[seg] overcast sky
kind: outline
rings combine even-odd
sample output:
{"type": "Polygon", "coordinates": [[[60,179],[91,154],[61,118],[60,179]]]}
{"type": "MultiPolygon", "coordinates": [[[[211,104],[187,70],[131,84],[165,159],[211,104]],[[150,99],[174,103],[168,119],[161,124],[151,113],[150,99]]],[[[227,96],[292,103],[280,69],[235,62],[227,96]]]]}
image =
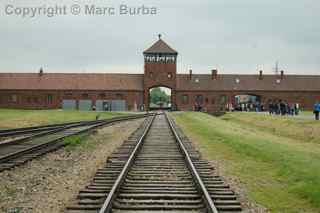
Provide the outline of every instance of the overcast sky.
{"type": "Polygon", "coordinates": [[[279,67],[287,73],[298,74],[320,74],[320,0],[199,0],[195,1],[177,0],[114,0],[96,0],[92,1],[82,0],[75,1],[67,0],[0,0],[0,72],[37,72],[41,66],[45,72],[120,72],[143,73],[143,59],[142,52],[155,42],[159,33],[166,42],[179,52],[178,61],[178,72],[183,73],[190,69],[195,73],[210,73],[211,69],[218,68],[220,73],[258,73],[258,69],[263,69],[265,73],[272,73],[278,59],[279,67]],[[36,6],[56,6],[67,6],[67,15],[63,16],[48,17],[40,14],[33,18],[5,14],[12,12],[12,8],[36,6]],[[120,4],[136,7],[144,6],[157,8],[157,15],[122,15],[118,13],[120,4]],[[91,16],[84,14],[85,5],[92,5],[99,7],[113,7],[117,10],[115,15],[91,16]],[[80,15],[76,16],[71,14],[71,5],[78,3],[82,10],[80,15]]]}

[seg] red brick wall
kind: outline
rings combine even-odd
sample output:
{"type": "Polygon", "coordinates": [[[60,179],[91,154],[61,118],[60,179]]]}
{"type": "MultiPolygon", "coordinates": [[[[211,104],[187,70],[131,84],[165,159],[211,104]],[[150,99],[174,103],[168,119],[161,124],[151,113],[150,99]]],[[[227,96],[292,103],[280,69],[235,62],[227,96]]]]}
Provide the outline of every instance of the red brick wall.
{"type": "Polygon", "coordinates": [[[14,91],[0,91],[0,107],[7,108],[13,108],[34,109],[52,109],[59,108],[60,106],[60,101],[59,101],[61,96],[60,92],[52,91],[16,91],[12,90],[14,91]],[[10,96],[11,96],[15,94],[17,98],[16,102],[10,100],[10,96]],[[52,99],[53,98],[51,103],[48,102],[48,94],[52,95],[52,99]]]}
{"type": "Polygon", "coordinates": [[[135,102],[138,108],[143,104],[143,91],[0,91],[0,107],[4,108],[39,109],[56,109],[61,108],[63,98],[64,99],[71,99],[76,100],[85,99],[92,100],[94,105],[96,100],[117,100],[121,99],[126,101],[127,107],[126,105],[127,110],[134,110],[135,102]],[[10,101],[10,95],[17,95],[17,102],[10,101]],[[53,98],[51,103],[48,102],[48,97],[49,93],[53,98]],[[83,94],[88,94],[88,96],[84,98],[83,94]],[[101,95],[104,94],[104,96],[101,95]]]}
{"type": "Polygon", "coordinates": [[[262,92],[258,91],[254,92],[238,91],[240,92],[229,91],[223,92],[225,91],[210,92],[212,91],[197,91],[199,92],[191,91],[177,91],[176,102],[178,110],[187,111],[194,110],[197,95],[203,95],[204,99],[202,107],[207,110],[216,109],[217,105],[224,105],[227,103],[234,103],[234,98],[236,95],[247,94],[253,95],[260,96],[262,104],[267,107],[269,100],[280,100],[280,99],[289,103],[299,103],[302,109],[312,109],[315,102],[320,99],[320,92],[301,92],[297,91],[289,92],[266,92],[268,91],[262,92]],[[188,95],[188,103],[183,103],[182,98],[183,95],[188,95]],[[221,103],[222,96],[226,96],[226,103],[221,103]]]}
{"type": "Polygon", "coordinates": [[[170,63],[160,62],[147,62],[145,63],[144,78],[144,105],[146,106],[146,110],[148,110],[149,106],[149,89],[151,88],[160,86],[167,87],[171,88],[171,97],[173,105],[176,101],[176,92],[175,94],[176,86],[176,63],[174,62],[170,63]],[[168,74],[172,75],[169,79],[168,74]]]}
{"type": "MultiPolygon", "coordinates": [[[[138,108],[143,102],[143,91],[73,91],[0,91],[0,107],[5,108],[41,109],[54,109],[61,108],[62,99],[75,99],[73,100],[86,99],[94,100],[101,99],[110,100],[121,99],[126,100],[128,110],[133,110],[136,102],[138,108]],[[48,103],[47,96],[50,93],[53,97],[52,103],[48,103]],[[17,101],[13,102],[10,98],[11,95],[17,95],[17,101]],[[83,98],[82,94],[88,94],[88,98],[83,98]],[[100,94],[105,94],[105,97],[101,97],[100,94]],[[122,98],[118,98],[120,94],[122,98]],[[72,95],[67,95],[69,93],[72,95]]],[[[187,111],[194,110],[196,95],[203,95],[203,108],[209,110],[215,108],[221,104],[221,97],[226,95],[226,103],[233,103],[234,96],[242,94],[250,94],[260,96],[262,102],[266,107],[269,99],[276,100],[280,99],[291,103],[300,103],[301,107],[305,109],[312,109],[315,102],[320,99],[320,92],[262,92],[258,91],[254,92],[237,92],[231,91],[227,92],[219,91],[215,92],[207,91],[176,91],[175,103],[177,104],[177,109],[187,111]],[[188,95],[188,103],[183,103],[182,98],[184,94],[188,95]]]]}

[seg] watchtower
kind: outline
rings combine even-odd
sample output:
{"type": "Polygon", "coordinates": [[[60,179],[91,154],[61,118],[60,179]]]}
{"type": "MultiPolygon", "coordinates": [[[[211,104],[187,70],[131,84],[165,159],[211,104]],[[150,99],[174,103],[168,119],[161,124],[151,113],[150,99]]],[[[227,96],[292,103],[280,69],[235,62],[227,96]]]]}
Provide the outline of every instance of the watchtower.
{"type": "Polygon", "coordinates": [[[145,64],[144,67],[144,104],[147,110],[149,110],[149,92],[151,88],[158,87],[166,87],[171,89],[171,101],[173,111],[176,107],[176,82],[177,68],[176,64],[178,52],[171,48],[167,43],[162,40],[161,35],[159,35],[158,41],[154,43],[151,47],[143,52],[145,64]]]}

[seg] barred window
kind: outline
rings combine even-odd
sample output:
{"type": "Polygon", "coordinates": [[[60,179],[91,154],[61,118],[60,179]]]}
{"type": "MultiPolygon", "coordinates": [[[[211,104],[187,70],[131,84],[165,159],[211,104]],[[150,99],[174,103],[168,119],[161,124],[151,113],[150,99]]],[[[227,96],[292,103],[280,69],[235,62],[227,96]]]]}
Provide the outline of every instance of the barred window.
{"type": "Polygon", "coordinates": [[[53,95],[49,94],[47,96],[47,102],[48,104],[52,104],[53,102],[53,95]]]}
{"type": "Polygon", "coordinates": [[[220,98],[220,104],[225,104],[227,101],[227,96],[225,95],[221,95],[220,98]]]}
{"type": "Polygon", "coordinates": [[[99,96],[101,98],[105,98],[106,96],[106,94],[104,93],[100,93],[99,96]]]}
{"type": "Polygon", "coordinates": [[[123,99],[124,97],[124,95],[120,93],[117,93],[116,96],[117,99],[123,99]]]}
{"type": "Polygon", "coordinates": [[[88,98],[89,96],[89,94],[85,93],[83,95],[82,93],[82,98],[88,98]]]}
{"type": "Polygon", "coordinates": [[[203,98],[204,100],[203,95],[197,95],[196,98],[196,103],[201,104],[203,104],[203,98]]]}
{"type": "Polygon", "coordinates": [[[188,104],[189,100],[189,99],[188,95],[182,95],[182,103],[184,104],[188,104]]]}
{"type": "Polygon", "coordinates": [[[10,97],[10,101],[13,102],[17,102],[17,95],[16,94],[12,94],[10,97]]]}

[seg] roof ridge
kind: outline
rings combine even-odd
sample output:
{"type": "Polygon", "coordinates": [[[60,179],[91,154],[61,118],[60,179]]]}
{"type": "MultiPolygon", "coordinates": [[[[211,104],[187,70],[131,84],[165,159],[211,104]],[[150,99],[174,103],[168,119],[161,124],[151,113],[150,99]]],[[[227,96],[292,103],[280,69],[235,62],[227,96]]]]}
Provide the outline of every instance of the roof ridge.
{"type": "Polygon", "coordinates": [[[173,54],[177,54],[178,52],[168,45],[165,41],[160,38],[159,38],[157,42],[156,42],[149,48],[142,53],[146,54],[159,53],[166,53],[173,54]]]}

